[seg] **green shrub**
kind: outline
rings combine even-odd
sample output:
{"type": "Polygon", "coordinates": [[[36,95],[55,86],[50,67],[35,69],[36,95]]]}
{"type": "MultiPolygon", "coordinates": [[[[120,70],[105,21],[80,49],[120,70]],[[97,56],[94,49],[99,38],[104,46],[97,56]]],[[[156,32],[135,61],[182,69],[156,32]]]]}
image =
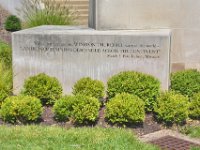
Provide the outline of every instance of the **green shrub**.
{"type": "Polygon", "coordinates": [[[89,97],[84,95],[76,95],[75,98],[75,102],[73,106],[73,108],[72,117],[75,122],[79,124],[88,124],[93,123],[97,120],[99,112],[100,107],[100,103],[99,100],[93,97],[89,97]]]}
{"type": "Polygon", "coordinates": [[[7,69],[6,69],[4,64],[0,62],[0,108],[1,106],[1,105],[5,98],[9,96],[10,94],[11,96],[12,90],[12,71],[7,69]]]}
{"type": "Polygon", "coordinates": [[[8,31],[12,31],[10,32],[17,31],[21,30],[21,22],[19,18],[13,15],[11,15],[6,19],[5,24],[5,29],[8,31]]]}
{"type": "Polygon", "coordinates": [[[190,118],[195,119],[200,119],[200,92],[196,94],[191,98],[191,100],[189,108],[189,114],[190,118]]]}
{"type": "Polygon", "coordinates": [[[54,107],[53,105],[53,109],[55,116],[56,120],[61,121],[65,121],[69,119],[72,115],[73,110],[73,106],[75,103],[75,97],[73,96],[66,96],[62,98],[55,102],[54,107]]]}
{"type": "Polygon", "coordinates": [[[121,124],[128,123],[139,123],[143,121],[144,121],[145,113],[144,107],[144,103],[139,97],[125,93],[123,93],[117,95],[109,101],[106,105],[106,110],[105,115],[109,122],[110,121],[112,123],[117,123],[121,124]]]}
{"type": "Polygon", "coordinates": [[[98,113],[100,108],[100,103],[97,98],[90,97],[83,95],[78,95],[74,96],[66,96],[56,102],[53,108],[55,115],[56,119],[60,121],[64,121],[68,119],[72,119],[72,121],[78,124],[87,124],[92,123],[96,121],[98,117],[98,113]]]}
{"type": "Polygon", "coordinates": [[[33,96],[38,98],[41,100],[43,104],[50,105],[54,104],[55,101],[61,98],[62,94],[62,87],[58,80],[54,77],[51,77],[42,73],[35,76],[31,77],[30,77],[25,81],[24,88],[22,91],[22,94],[27,95],[33,96]]]}
{"type": "Polygon", "coordinates": [[[73,88],[73,94],[75,95],[80,94],[92,97],[94,97],[98,99],[103,98],[105,95],[105,89],[104,85],[101,81],[95,80],[90,79],[92,78],[87,77],[85,78],[83,78],[76,82],[76,83],[73,88]]]}
{"type": "Polygon", "coordinates": [[[77,16],[75,11],[71,11],[74,9],[70,9],[69,4],[67,0],[63,1],[51,0],[22,0],[22,5],[23,7],[18,11],[22,14],[24,14],[25,22],[25,28],[29,28],[42,25],[69,25],[74,24],[75,20],[77,16]],[[42,3],[43,5],[40,4],[42,3]]]}
{"type": "Polygon", "coordinates": [[[0,112],[1,116],[4,121],[12,123],[19,122],[24,123],[37,121],[40,116],[41,116],[42,112],[42,106],[40,100],[36,98],[28,96],[14,96],[12,97],[8,97],[3,103],[0,112]]]}
{"type": "Polygon", "coordinates": [[[188,98],[182,95],[171,91],[172,92],[166,92],[161,94],[159,98],[157,100],[157,104],[154,109],[156,114],[156,118],[160,121],[162,121],[166,123],[166,124],[170,124],[177,123],[177,124],[184,123],[188,117],[188,111],[189,105],[188,98]]]}
{"type": "Polygon", "coordinates": [[[1,41],[0,42],[0,63],[4,63],[3,64],[6,68],[7,69],[11,69],[12,63],[12,54],[11,47],[7,44],[1,41]]]}
{"type": "Polygon", "coordinates": [[[192,70],[179,71],[181,72],[173,73],[171,76],[171,89],[177,92],[182,94],[183,95],[191,97],[196,93],[200,92],[200,72],[196,71],[198,70],[194,70],[190,69],[192,70]]]}
{"type": "Polygon", "coordinates": [[[159,94],[160,90],[160,82],[152,76],[141,73],[130,71],[126,71],[128,72],[122,72],[116,75],[115,75],[109,79],[107,85],[108,85],[108,89],[107,90],[109,98],[111,98],[115,96],[115,95],[119,93],[123,93],[123,92],[138,96],[140,98],[145,102],[145,107],[146,111],[152,111],[155,104],[156,99],[159,94]]]}

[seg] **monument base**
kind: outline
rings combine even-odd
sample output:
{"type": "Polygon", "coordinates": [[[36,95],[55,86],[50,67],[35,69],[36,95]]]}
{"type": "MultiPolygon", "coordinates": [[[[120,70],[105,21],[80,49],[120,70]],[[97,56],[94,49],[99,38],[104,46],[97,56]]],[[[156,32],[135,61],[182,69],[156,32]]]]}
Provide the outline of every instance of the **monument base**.
{"type": "Polygon", "coordinates": [[[126,71],[131,70],[141,72],[152,75],[159,79],[164,90],[168,89],[169,85],[170,63],[169,55],[170,53],[170,30],[163,29],[159,30],[125,30],[103,31],[97,31],[93,29],[80,27],[68,26],[42,26],[34,28],[20,31],[12,34],[13,52],[14,89],[14,94],[18,94],[22,88],[24,83],[24,80],[31,76],[41,73],[45,73],[48,75],[56,77],[61,82],[65,94],[70,93],[75,82],[81,78],[89,76],[94,79],[98,79],[106,83],[110,77],[122,71],[126,71]]]}

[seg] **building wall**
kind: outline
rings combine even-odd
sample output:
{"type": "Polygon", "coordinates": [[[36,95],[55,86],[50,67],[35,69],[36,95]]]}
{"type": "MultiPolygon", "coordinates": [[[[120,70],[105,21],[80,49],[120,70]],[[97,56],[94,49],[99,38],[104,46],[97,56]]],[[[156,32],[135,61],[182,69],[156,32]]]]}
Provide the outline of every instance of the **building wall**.
{"type": "MultiPolygon", "coordinates": [[[[71,8],[76,11],[78,15],[77,19],[77,23],[83,25],[88,25],[88,20],[89,0],[66,0],[68,1],[70,6],[72,6],[71,8]]],[[[61,0],[56,0],[59,1],[61,0]]]]}
{"type": "Polygon", "coordinates": [[[200,69],[200,11],[200,0],[90,0],[93,2],[95,10],[91,13],[92,17],[88,17],[91,19],[90,23],[91,27],[93,27],[99,30],[136,29],[149,29],[153,30],[160,29],[172,29],[172,40],[171,59],[172,71],[180,70],[190,68],[195,68],[200,69]]]}
{"type": "Polygon", "coordinates": [[[6,10],[7,10],[12,14],[19,16],[19,14],[17,12],[16,8],[20,8],[21,6],[21,0],[0,0],[0,5],[6,10]]]}

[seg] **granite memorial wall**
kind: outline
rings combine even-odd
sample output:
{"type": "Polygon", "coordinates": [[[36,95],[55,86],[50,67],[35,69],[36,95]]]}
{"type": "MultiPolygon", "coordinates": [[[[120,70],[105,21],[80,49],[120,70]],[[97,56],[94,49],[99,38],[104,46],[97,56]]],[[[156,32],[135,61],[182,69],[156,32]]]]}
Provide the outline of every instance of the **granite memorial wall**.
{"type": "MultiPolygon", "coordinates": [[[[90,28],[71,26],[42,26],[34,28],[28,29],[16,32],[12,35],[14,83],[14,93],[18,94],[22,88],[24,83],[24,80],[31,76],[41,73],[45,73],[51,76],[58,78],[62,85],[65,93],[70,93],[75,82],[81,78],[88,76],[92,78],[101,80],[105,83],[113,75],[123,71],[137,71],[152,75],[159,79],[161,83],[162,89],[167,90],[169,86],[170,62],[171,36],[171,32],[169,29],[137,30],[108,30],[97,30],[90,28]]],[[[91,6],[96,7],[93,3],[91,6]]]]}

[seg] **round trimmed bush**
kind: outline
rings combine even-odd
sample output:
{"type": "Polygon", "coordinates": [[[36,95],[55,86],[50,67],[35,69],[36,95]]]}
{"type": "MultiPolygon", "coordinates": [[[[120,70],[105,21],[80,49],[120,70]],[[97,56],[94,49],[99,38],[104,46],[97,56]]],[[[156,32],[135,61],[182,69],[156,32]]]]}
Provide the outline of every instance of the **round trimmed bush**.
{"type": "Polygon", "coordinates": [[[65,121],[68,119],[72,119],[75,123],[80,124],[88,124],[93,123],[97,120],[100,107],[100,103],[99,100],[93,97],[89,97],[84,95],[78,95],[74,96],[66,96],[57,101],[56,102],[53,108],[55,115],[56,119],[60,121],[65,121]]]}
{"type": "Polygon", "coordinates": [[[56,120],[61,121],[65,121],[69,119],[70,116],[71,118],[73,110],[73,106],[75,103],[75,97],[73,96],[64,96],[64,97],[55,102],[54,107],[53,105],[53,109],[55,116],[56,120]]]}
{"type": "Polygon", "coordinates": [[[62,87],[58,80],[54,77],[51,77],[42,73],[32,77],[30,77],[25,81],[24,88],[22,91],[22,94],[27,95],[33,96],[39,98],[45,106],[46,105],[50,105],[54,104],[56,100],[60,99],[62,96],[62,87]]]}
{"type": "Polygon", "coordinates": [[[145,116],[144,103],[139,97],[126,93],[122,93],[117,95],[109,101],[106,105],[106,110],[105,115],[109,122],[114,123],[124,124],[125,123],[139,123],[144,121],[145,116]]]}
{"type": "Polygon", "coordinates": [[[75,102],[73,106],[72,117],[76,123],[81,124],[87,124],[94,123],[97,119],[99,114],[100,104],[99,100],[93,97],[89,97],[84,95],[76,95],[75,98],[75,102]]]}
{"type": "Polygon", "coordinates": [[[189,117],[193,119],[200,119],[200,92],[196,94],[191,98],[191,100],[189,108],[189,117]]]}
{"type": "Polygon", "coordinates": [[[200,92],[200,72],[196,70],[190,69],[192,70],[187,70],[174,73],[171,76],[171,89],[177,92],[182,94],[183,95],[191,97],[196,93],[200,92]]]}
{"type": "Polygon", "coordinates": [[[108,89],[107,90],[109,98],[111,98],[115,96],[116,94],[123,93],[123,92],[138,96],[140,98],[145,102],[145,110],[148,111],[152,111],[156,101],[157,96],[159,95],[160,89],[160,81],[152,76],[137,72],[129,71],[125,71],[127,72],[122,72],[116,75],[115,75],[109,79],[107,85],[108,85],[108,89]]]}
{"type": "Polygon", "coordinates": [[[157,106],[156,104],[154,110],[156,114],[156,118],[160,121],[162,121],[166,123],[166,124],[170,124],[177,123],[177,124],[184,123],[188,117],[188,113],[189,103],[188,98],[182,95],[171,91],[172,92],[166,92],[161,94],[157,100],[157,106]]]}
{"type": "Polygon", "coordinates": [[[37,121],[40,117],[42,113],[43,110],[42,105],[39,99],[33,97],[27,96],[14,96],[6,98],[1,107],[0,113],[3,120],[11,123],[20,122],[24,123],[37,121]]]}
{"type": "MultiPolygon", "coordinates": [[[[3,87],[3,89],[0,84],[0,108],[4,100],[9,96],[9,94],[12,92],[3,87]]],[[[1,83],[0,83],[1,84],[1,83]]]]}
{"type": "Polygon", "coordinates": [[[103,82],[102,82],[98,80],[93,80],[89,77],[85,77],[87,78],[83,78],[76,82],[73,88],[73,94],[75,95],[79,94],[88,96],[97,98],[98,99],[103,98],[105,95],[105,88],[103,82]]]}
{"type": "Polygon", "coordinates": [[[5,24],[5,29],[8,31],[12,31],[10,32],[17,31],[21,30],[21,22],[19,18],[13,15],[11,15],[6,19],[5,24]]]}

